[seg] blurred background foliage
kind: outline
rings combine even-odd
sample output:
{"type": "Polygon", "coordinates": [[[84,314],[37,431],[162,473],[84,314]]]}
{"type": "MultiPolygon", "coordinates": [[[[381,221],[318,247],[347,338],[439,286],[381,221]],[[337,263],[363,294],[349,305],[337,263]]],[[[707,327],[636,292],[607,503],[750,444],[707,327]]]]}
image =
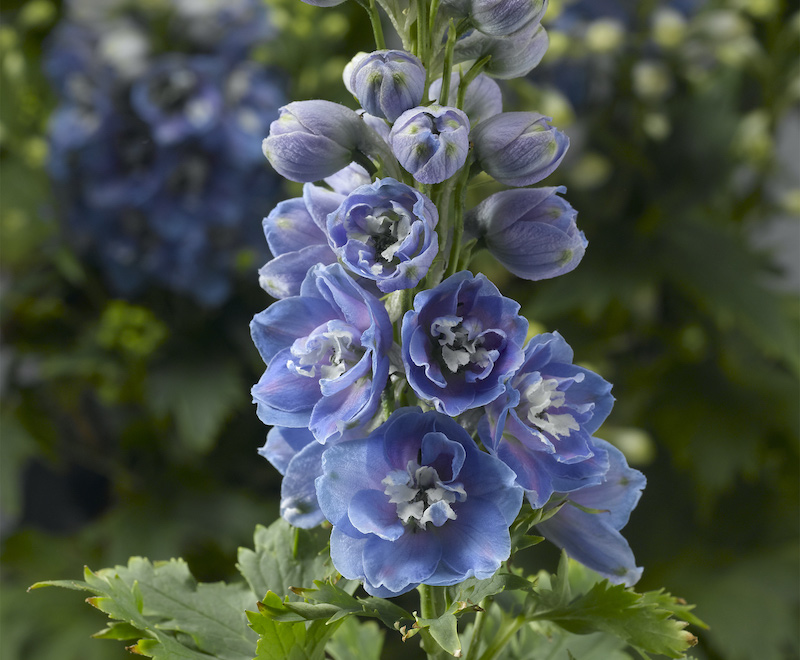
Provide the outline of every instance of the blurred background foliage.
{"type": "MultiPolygon", "coordinates": [[[[559,330],[574,348],[577,359],[615,384],[616,408],[599,434],[620,447],[650,482],[625,532],[644,571],[641,589],[665,588],[698,604],[697,614],[711,625],[691,657],[729,660],[798,658],[800,485],[798,440],[800,288],[800,15],[791,0],[552,0],[545,21],[552,45],[544,61],[527,79],[505,84],[506,109],[537,109],[572,138],[569,157],[547,183],[565,185],[590,244],[582,264],[569,275],[536,284],[515,279],[484,254],[472,264],[520,303],[538,331],[559,330]]],[[[2,348],[0,355],[0,523],[2,562],[0,655],[5,660],[85,660],[127,657],[120,643],[88,639],[105,621],[72,592],[24,592],[36,580],[77,577],[83,564],[98,569],[140,554],[155,559],[184,556],[199,580],[225,579],[233,573],[236,546],[250,544],[254,526],[277,516],[280,476],[255,453],[266,437],[247,394],[263,368],[248,336],[248,320],[271,302],[258,287],[253,258],[235,260],[230,296],[212,307],[158,282],[125,297],[114,290],[95,259],[80,250],[66,222],[65,199],[51,181],[49,124],[60,99],[42,71],[43,48],[70,7],[50,0],[5,1],[0,18],[0,132],[2,348]]],[[[254,45],[249,58],[274,71],[287,99],[324,98],[349,103],[340,72],[356,50],[370,50],[371,29],[356,2],[321,10],[294,0],[269,0],[270,38],[254,45]]],[[[555,553],[537,545],[522,558],[532,565],[555,569],[555,553]]],[[[278,189],[258,214],[240,220],[256,226],[274,202],[295,192],[278,189]]],[[[144,12],[170,4],[165,0],[138,3],[144,12]]],[[[497,187],[487,178],[478,189],[482,198],[497,187]]]]}

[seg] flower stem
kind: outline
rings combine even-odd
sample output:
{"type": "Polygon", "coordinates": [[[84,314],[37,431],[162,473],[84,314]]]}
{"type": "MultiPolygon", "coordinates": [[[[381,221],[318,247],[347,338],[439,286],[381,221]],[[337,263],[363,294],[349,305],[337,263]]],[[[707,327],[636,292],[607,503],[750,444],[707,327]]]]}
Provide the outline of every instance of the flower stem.
{"type": "Polygon", "coordinates": [[[494,637],[493,641],[483,654],[480,656],[479,660],[495,660],[499,657],[501,652],[523,624],[525,620],[521,615],[512,619],[506,619],[501,625],[494,637]]]}
{"type": "MultiPolygon", "coordinates": [[[[420,608],[421,618],[426,619],[436,619],[446,612],[447,608],[447,603],[445,587],[437,586],[433,586],[421,584],[417,588],[420,594],[420,608]]],[[[430,634],[427,629],[422,628],[422,633],[423,645],[429,660],[438,660],[451,657],[450,654],[443,650],[430,634]]]]}
{"type": "Polygon", "coordinates": [[[464,660],[470,660],[477,657],[477,655],[486,618],[486,610],[489,606],[489,603],[484,599],[481,604],[481,610],[477,612],[471,633],[470,640],[464,660]]]}
{"type": "Polygon", "coordinates": [[[377,50],[382,50],[386,48],[381,22],[380,15],[378,11],[374,0],[369,0],[368,13],[372,27],[377,50]]]}
{"type": "Polygon", "coordinates": [[[447,609],[445,587],[425,585],[421,583],[417,588],[420,594],[420,609],[422,618],[431,619],[439,618],[447,609]]]}
{"type": "Polygon", "coordinates": [[[449,23],[447,41],[445,49],[441,89],[439,96],[439,104],[443,106],[447,106],[449,101],[450,83],[454,50],[457,37],[457,30],[454,21],[451,19],[449,23]]]}
{"type": "Polygon", "coordinates": [[[464,208],[466,204],[466,197],[467,185],[469,181],[469,173],[472,162],[472,157],[470,154],[460,173],[455,192],[455,201],[453,214],[452,241],[449,259],[444,277],[445,279],[457,272],[459,263],[459,256],[464,228],[464,208]]]}
{"type": "Polygon", "coordinates": [[[457,103],[458,108],[463,109],[464,100],[467,88],[472,81],[478,76],[491,59],[491,55],[487,55],[474,63],[467,72],[461,77],[458,90],[457,103]]]}

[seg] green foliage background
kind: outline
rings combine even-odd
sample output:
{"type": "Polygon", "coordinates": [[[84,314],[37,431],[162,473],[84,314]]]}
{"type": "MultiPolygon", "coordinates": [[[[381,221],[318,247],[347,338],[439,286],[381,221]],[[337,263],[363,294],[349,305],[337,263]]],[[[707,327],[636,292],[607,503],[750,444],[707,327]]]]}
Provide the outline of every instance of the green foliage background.
{"type": "MultiPolygon", "coordinates": [[[[798,292],[763,239],[775,217],[796,217],[800,206],[798,12],[789,0],[717,0],[672,44],[665,40],[655,56],[643,40],[655,2],[641,2],[641,31],[608,48],[568,42],[553,33],[546,67],[560,58],[611,63],[609,98],[575,109],[534,71],[529,81],[506,87],[507,109],[526,108],[549,114],[574,140],[569,158],[552,178],[552,184],[565,183],[591,246],[577,270],[556,280],[534,283],[513,279],[485,255],[473,264],[519,302],[539,331],[559,330],[575,348],[576,358],[615,384],[616,408],[599,434],[619,446],[650,482],[625,532],[644,571],[642,590],[664,588],[698,604],[697,614],[710,625],[691,657],[730,660],[799,658],[798,462],[798,292]],[[647,78],[639,65],[643,52],[666,75],[647,78]],[[729,19],[723,32],[709,16],[722,10],[729,19]]],[[[263,368],[246,332],[250,317],[270,302],[257,286],[253,266],[244,263],[236,296],[212,312],[156,289],[135,300],[116,300],[97,274],[80,262],[59,227],[59,214],[45,173],[47,117],[55,102],[40,71],[41,45],[63,9],[48,0],[4,3],[0,33],[0,246],[2,334],[0,433],[2,564],[0,656],[5,660],[97,660],[127,657],[119,642],[88,639],[105,621],[71,591],[24,591],[37,580],[78,578],[82,567],[125,565],[130,555],[185,559],[197,580],[212,581],[235,575],[236,547],[250,545],[253,528],[276,518],[280,476],[255,453],[266,435],[249,402],[248,390],[263,368]]],[[[273,17],[282,34],[258,56],[287,70],[290,99],[323,98],[349,103],[339,73],[355,51],[371,49],[369,24],[356,3],[320,10],[294,0],[274,0],[273,17]]],[[[554,571],[559,555],[542,544],[523,552],[520,562],[554,571]]],[[[387,646],[386,657],[409,651],[387,646]]],[[[550,3],[552,16],[568,0],[550,3]]]]}

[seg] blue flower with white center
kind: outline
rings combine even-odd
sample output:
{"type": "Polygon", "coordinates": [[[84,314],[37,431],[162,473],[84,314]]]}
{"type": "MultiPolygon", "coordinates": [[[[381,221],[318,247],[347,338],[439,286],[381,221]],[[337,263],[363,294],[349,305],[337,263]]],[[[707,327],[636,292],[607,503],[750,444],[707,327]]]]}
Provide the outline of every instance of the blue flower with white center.
{"type": "Polygon", "coordinates": [[[336,255],[329,245],[327,235],[327,216],[337,209],[352,190],[369,183],[369,177],[364,169],[356,164],[352,164],[326,179],[332,190],[310,184],[304,184],[302,197],[289,199],[278,204],[263,221],[264,233],[271,253],[275,256],[259,270],[259,281],[262,288],[275,298],[285,298],[299,295],[301,285],[309,269],[317,263],[330,264],[336,262],[336,255]]]}
{"type": "Polygon", "coordinates": [[[265,424],[310,429],[320,443],[341,438],[346,432],[361,429],[371,421],[378,408],[381,394],[387,382],[389,366],[388,353],[392,343],[392,326],[383,304],[353,281],[338,263],[327,266],[317,265],[310,270],[301,287],[300,296],[280,300],[253,318],[250,328],[253,340],[268,368],[252,390],[259,417],[265,424]]]}
{"type": "Polygon", "coordinates": [[[607,453],[608,468],[599,482],[553,499],[548,507],[566,499],[570,500],[551,517],[537,526],[537,530],[547,539],[565,550],[571,557],[607,578],[614,584],[634,585],[641,576],[642,568],[636,566],[635,559],[627,541],[620,533],[638,502],[646,482],[644,475],[639,471],[629,467],[623,454],[611,444],[594,437],[595,451],[607,453]]]}
{"type": "Polygon", "coordinates": [[[572,364],[573,351],[559,333],[545,333],[532,338],[525,347],[524,362],[506,384],[504,394],[486,406],[486,413],[477,426],[484,446],[513,469],[533,508],[543,507],[554,492],[566,493],[589,485],[601,483],[607,468],[606,457],[597,454],[591,437],[610,413],[614,399],[610,393],[611,385],[595,373],[572,364]]]}
{"type": "Polygon", "coordinates": [[[402,356],[408,382],[419,397],[432,403],[438,411],[455,416],[469,409],[483,406],[493,401],[505,391],[505,382],[523,363],[523,347],[528,327],[527,319],[519,315],[519,304],[501,295],[498,289],[482,274],[475,276],[465,270],[445,280],[433,289],[421,292],[414,298],[414,308],[406,313],[402,322],[402,356]]]}
{"type": "Polygon", "coordinates": [[[551,188],[527,188],[503,191],[490,196],[469,212],[465,220],[465,230],[472,236],[479,238],[493,256],[515,276],[534,281],[558,276],[573,270],[582,259],[588,243],[582,231],[577,230],[576,219],[577,213],[569,203],[557,194],[565,192],[565,187],[551,188]]]}
{"type": "Polygon", "coordinates": [[[417,181],[427,184],[439,183],[453,176],[465,163],[469,149],[469,138],[470,124],[467,115],[459,109],[435,104],[410,109],[399,116],[393,125],[389,138],[389,143],[397,160],[417,181]]]}
{"type": "Polygon", "coordinates": [[[374,281],[380,291],[387,293],[416,286],[425,275],[438,252],[438,238],[435,228],[438,222],[438,212],[431,200],[413,188],[389,177],[361,186],[352,191],[327,218],[327,234],[331,247],[347,268],[357,275],[374,281]]]}
{"type": "Polygon", "coordinates": [[[388,420],[368,436],[328,447],[322,457],[322,474],[316,481],[317,498],[323,514],[332,523],[331,556],[335,567],[345,578],[362,580],[367,593],[385,598],[402,594],[421,584],[443,586],[456,584],[470,577],[489,579],[510,555],[509,528],[520,508],[523,493],[515,483],[513,472],[499,460],[481,451],[463,428],[447,416],[431,411],[423,413],[417,408],[404,408],[394,411],[388,420]]]}

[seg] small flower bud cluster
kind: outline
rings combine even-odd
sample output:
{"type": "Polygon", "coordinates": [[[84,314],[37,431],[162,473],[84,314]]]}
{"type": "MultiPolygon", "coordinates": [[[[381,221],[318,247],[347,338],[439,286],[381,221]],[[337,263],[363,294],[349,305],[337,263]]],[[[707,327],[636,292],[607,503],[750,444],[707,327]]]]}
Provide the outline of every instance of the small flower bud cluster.
{"type": "Polygon", "coordinates": [[[304,184],[302,196],[279,203],[262,223],[273,258],[260,271],[260,283],[277,301],[253,319],[250,331],[267,368],[252,392],[260,419],[273,427],[261,452],[283,475],[281,513],[290,523],[307,528],[326,520],[332,524],[331,554],[336,570],[378,597],[399,595],[422,584],[444,586],[493,575],[511,551],[509,530],[525,497],[534,509],[551,509],[540,533],[616,583],[634,584],[641,571],[620,531],[639,498],[645,479],[611,445],[593,436],[612,409],[611,385],[593,372],[573,364],[572,349],[557,332],[528,337],[528,321],[485,275],[467,270],[474,249],[486,249],[514,275],[533,281],[564,275],[578,265],[588,245],[561,187],[528,188],[553,174],[567,151],[569,139],[537,112],[503,112],[499,79],[525,75],[540,61],[548,42],[541,22],[547,0],[443,0],[440,11],[400,36],[408,50],[385,50],[379,20],[373,20],[378,51],[356,54],[344,71],[344,84],[361,106],[358,111],[320,99],[285,105],[263,143],[264,153],[278,173],[304,184]],[[510,188],[489,196],[472,209],[464,208],[471,179],[481,171],[510,188]]]}
{"type": "Polygon", "coordinates": [[[97,8],[87,17],[65,19],[52,34],[44,63],[60,101],[50,123],[50,169],[71,235],[79,251],[101,268],[117,294],[134,295],[153,283],[194,298],[203,305],[218,305],[228,297],[238,262],[246,252],[266,253],[247,219],[274,199],[281,181],[265,169],[257,143],[284,100],[282,89],[269,72],[249,59],[250,47],[270,37],[271,29],[264,5],[258,0],[238,0],[228,5],[174,0],[146,9],[132,7],[130,12],[97,8]],[[153,37],[155,25],[166,26],[171,51],[161,51],[153,37]]]}

